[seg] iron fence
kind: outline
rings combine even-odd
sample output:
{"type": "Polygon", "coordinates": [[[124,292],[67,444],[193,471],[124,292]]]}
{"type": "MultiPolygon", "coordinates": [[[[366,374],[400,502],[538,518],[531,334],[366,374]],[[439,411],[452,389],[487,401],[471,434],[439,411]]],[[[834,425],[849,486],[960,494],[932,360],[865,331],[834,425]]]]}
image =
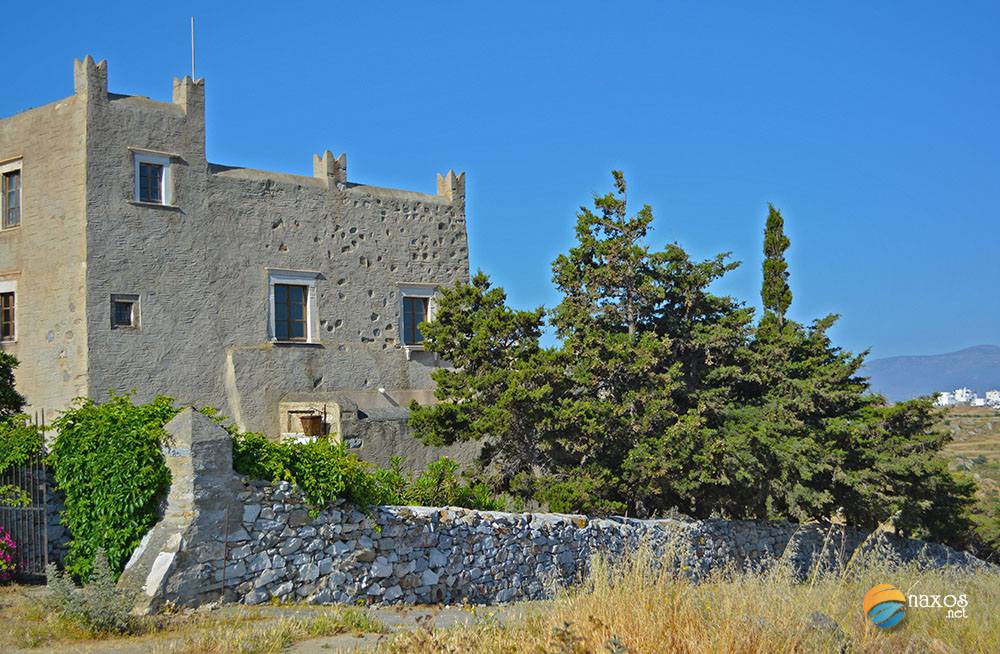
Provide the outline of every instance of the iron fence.
{"type": "Polygon", "coordinates": [[[39,452],[22,465],[11,468],[0,474],[0,487],[7,490],[6,497],[0,499],[0,524],[12,537],[16,543],[15,558],[18,578],[27,579],[44,576],[48,555],[47,476],[43,453],[39,452]]]}

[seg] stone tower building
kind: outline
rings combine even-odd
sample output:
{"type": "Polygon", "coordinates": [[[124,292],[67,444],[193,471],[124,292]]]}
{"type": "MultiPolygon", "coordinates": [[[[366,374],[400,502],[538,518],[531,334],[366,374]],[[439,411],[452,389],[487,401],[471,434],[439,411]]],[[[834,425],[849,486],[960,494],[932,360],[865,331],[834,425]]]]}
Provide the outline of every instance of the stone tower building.
{"type": "Polygon", "coordinates": [[[0,235],[0,347],[18,357],[17,385],[35,410],[44,408],[49,419],[78,396],[101,398],[110,390],[135,391],[141,401],[163,393],[183,404],[217,406],[243,429],[275,435],[307,431],[303,415],[326,415],[325,428],[378,460],[414,449],[405,428],[405,406],[412,400],[431,401],[431,371],[442,363],[421,348],[418,323],[434,310],[434,289],[468,279],[464,175],[439,175],[436,196],[348,182],[346,156],[314,156],[312,177],[212,164],[205,157],[205,81],[175,78],[172,103],[107,92],[107,62],[75,61],[73,96],[0,120],[0,167],[3,215],[0,235]]]}

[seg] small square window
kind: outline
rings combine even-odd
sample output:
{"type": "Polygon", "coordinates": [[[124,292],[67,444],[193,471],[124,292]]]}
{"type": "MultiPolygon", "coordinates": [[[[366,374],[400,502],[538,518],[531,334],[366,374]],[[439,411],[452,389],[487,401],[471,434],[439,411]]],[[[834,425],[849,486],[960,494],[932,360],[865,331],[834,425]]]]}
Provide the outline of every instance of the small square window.
{"type": "Polygon", "coordinates": [[[15,292],[4,292],[0,294],[0,341],[13,341],[16,339],[15,318],[15,292]]]}
{"type": "Polygon", "coordinates": [[[137,295],[112,295],[111,304],[111,325],[113,329],[130,328],[134,329],[139,327],[139,300],[137,295]]]}
{"type": "Polygon", "coordinates": [[[14,169],[3,173],[0,182],[0,205],[2,209],[2,229],[16,227],[20,224],[21,210],[21,169],[14,169]]]}

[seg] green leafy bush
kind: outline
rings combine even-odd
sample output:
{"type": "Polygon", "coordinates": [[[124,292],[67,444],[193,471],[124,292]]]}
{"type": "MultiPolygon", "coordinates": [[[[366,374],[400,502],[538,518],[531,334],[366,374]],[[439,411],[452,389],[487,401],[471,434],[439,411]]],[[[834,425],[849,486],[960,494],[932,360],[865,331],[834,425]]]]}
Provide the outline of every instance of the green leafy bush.
{"type": "Polygon", "coordinates": [[[28,507],[31,502],[31,498],[25,490],[15,485],[10,484],[0,485],[0,507],[6,507],[19,508],[28,507]]]}
{"type": "Polygon", "coordinates": [[[372,466],[346,450],[343,445],[324,439],[306,443],[291,441],[271,442],[260,433],[236,434],[233,439],[234,470],[253,478],[292,482],[301,489],[309,503],[317,509],[328,505],[336,499],[343,498],[360,507],[392,502],[392,485],[385,474],[375,471],[372,466]]]}
{"type": "MultiPolygon", "coordinates": [[[[0,418],[0,473],[22,465],[31,457],[43,452],[43,440],[41,431],[33,425],[25,415],[15,414],[0,418]]],[[[12,536],[0,524],[0,583],[10,580],[16,570],[16,561],[15,554],[17,545],[12,536]]],[[[12,484],[2,484],[0,488],[0,507],[27,507],[30,503],[30,497],[23,488],[12,484]]],[[[0,371],[0,387],[4,383],[0,371]]],[[[5,392],[0,389],[0,397],[5,392]]],[[[0,398],[0,405],[5,401],[0,398]]]]}
{"type": "Polygon", "coordinates": [[[505,508],[505,502],[494,497],[488,485],[482,482],[470,482],[462,479],[459,473],[459,465],[453,460],[443,457],[429,464],[427,468],[409,484],[402,489],[402,499],[407,504],[430,506],[456,506],[486,510],[501,510],[505,508]]]}
{"type": "Polygon", "coordinates": [[[24,464],[29,458],[42,452],[43,446],[43,438],[41,430],[32,424],[28,416],[21,414],[17,414],[0,418],[0,473],[17,466],[24,464]]]}
{"type": "Polygon", "coordinates": [[[100,548],[106,552],[110,568],[115,573],[121,572],[138,543],[157,519],[158,502],[169,487],[170,477],[160,447],[166,435],[163,427],[177,412],[170,397],[160,396],[148,404],[135,405],[131,395],[112,395],[101,404],[81,397],[54,422],[57,432],[50,459],[58,486],[65,494],[65,507],[61,520],[71,535],[66,563],[67,571],[84,580],[91,574],[95,554],[100,548]]]}
{"type": "Polygon", "coordinates": [[[137,589],[117,586],[116,577],[109,564],[108,558],[102,548],[98,548],[95,553],[89,582],[78,589],[69,576],[61,572],[51,563],[47,568],[48,592],[43,600],[47,608],[63,619],[79,624],[95,635],[130,633],[137,623],[132,613],[138,593],[137,589]]]}
{"type": "Polygon", "coordinates": [[[491,496],[488,486],[481,483],[468,483],[459,478],[457,464],[445,457],[430,465],[426,471],[411,481],[406,479],[401,470],[401,459],[395,459],[389,468],[377,468],[359,458],[340,444],[321,439],[314,442],[302,443],[292,441],[274,442],[257,433],[246,433],[233,436],[233,468],[239,473],[252,478],[292,482],[301,489],[310,505],[317,510],[342,497],[361,509],[380,504],[421,504],[433,506],[448,505],[491,510],[502,508],[503,503],[491,496]]]}

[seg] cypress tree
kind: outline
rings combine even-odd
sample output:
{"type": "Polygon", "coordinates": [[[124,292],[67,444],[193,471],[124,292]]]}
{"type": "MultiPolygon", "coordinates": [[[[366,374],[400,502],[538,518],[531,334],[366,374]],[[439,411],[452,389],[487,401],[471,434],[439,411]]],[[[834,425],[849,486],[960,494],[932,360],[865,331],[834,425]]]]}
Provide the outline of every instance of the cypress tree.
{"type": "Polygon", "coordinates": [[[785,315],[792,301],[792,294],[788,282],[789,273],[784,253],[790,245],[790,241],[784,232],[784,222],[779,210],[769,203],[769,213],[767,218],[764,236],[764,246],[763,279],[761,294],[764,310],[764,322],[776,324],[780,330],[784,325],[785,315]]]}

